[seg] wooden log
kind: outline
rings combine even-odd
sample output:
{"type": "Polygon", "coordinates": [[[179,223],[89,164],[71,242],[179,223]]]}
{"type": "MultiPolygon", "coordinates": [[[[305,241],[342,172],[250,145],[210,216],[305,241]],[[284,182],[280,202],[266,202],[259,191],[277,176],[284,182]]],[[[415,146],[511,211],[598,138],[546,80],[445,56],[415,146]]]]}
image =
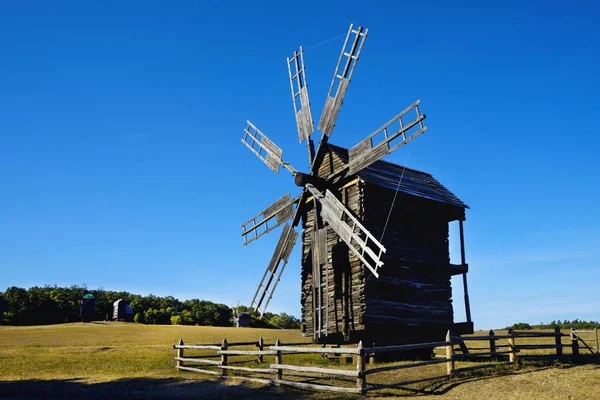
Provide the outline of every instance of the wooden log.
{"type": "Polygon", "coordinates": [[[265,355],[276,355],[276,351],[274,350],[225,350],[221,350],[216,353],[223,355],[258,355],[256,356],[265,355]]]}
{"type": "Polygon", "coordinates": [[[360,353],[359,349],[355,348],[339,347],[341,348],[315,348],[317,347],[310,348],[304,348],[285,346],[280,346],[276,345],[268,347],[272,350],[288,353],[292,353],[327,354],[358,354],[360,353]]]}
{"type": "Polygon", "coordinates": [[[517,360],[515,342],[515,337],[511,328],[508,331],[510,337],[508,339],[508,345],[510,350],[509,357],[509,361],[513,363],[515,363],[517,360]]]}
{"type": "MultiPolygon", "coordinates": [[[[184,356],[184,350],[182,347],[178,347],[180,348],[177,348],[177,354],[176,358],[180,358],[182,359],[184,356]]],[[[184,365],[182,360],[177,360],[176,362],[176,366],[180,367],[184,365]]],[[[181,337],[178,345],[183,347],[184,343],[181,337]]]]}
{"type": "Polygon", "coordinates": [[[519,344],[518,347],[519,350],[523,350],[542,349],[557,349],[557,345],[555,344],[546,345],[542,344],[519,344]]]}
{"type": "Polygon", "coordinates": [[[365,364],[365,354],[362,341],[361,340],[358,344],[357,350],[359,351],[357,357],[357,363],[356,367],[357,371],[356,380],[356,386],[359,393],[364,394],[365,392],[366,385],[365,364]]]}
{"type": "Polygon", "coordinates": [[[454,354],[454,345],[452,341],[451,340],[451,333],[449,329],[446,336],[446,342],[448,343],[446,346],[447,371],[447,375],[452,375],[453,372],[455,367],[454,354]]]}
{"type": "MultiPolygon", "coordinates": [[[[257,344],[258,350],[262,352],[264,349],[264,341],[263,337],[260,337],[257,344]]],[[[258,354],[257,361],[260,365],[263,361],[263,354],[258,354]]]]}
{"type": "Polygon", "coordinates": [[[189,371],[196,372],[213,375],[220,376],[222,375],[221,372],[217,371],[211,371],[198,368],[189,367],[183,366],[176,366],[176,368],[189,371]]]}
{"type": "Polygon", "coordinates": [[[274,370],[276,369],[289,370],[299,372],[316,373],[335,376],[339,376],[358,377],[358,371],[346,370],[340,370],[327,368],[313,367],[307,367],[290,365],[276,364],[271,364],[270,368],[274,370]]]}
{"type": "Polygon", "coordinates": [[[446,358],[443,359],[423,361],[406,364],[387,366],[368,369],[364,372],[366,376],[367,375],[380,372],[396,370],[400,369],[413,368],[429,365],[438,364],[447,362],[446,358]]]}
{"type": "Polygon", "coordinates": [[[562,340],[560,329],[559,325],[555,327],[555,332],[554,332],[556,336],[555,335],[556,352],[557,356],[562,356],[563,353],[562,340]]]}
{"type": "Polygon", "coordinates": [[[416,350],[421,349],[432,348],[440,346],[448,346],[449,340],[444,342],[434,342],[414,344],[400,345],[385,346],[377,347],[364,348],[364,352],[368,354],[372,353],[395,352],[410,350],[416,350]]]}
{"type": "Polygon", "coordinates": [[[188,357],[174,357],[175,360],[179,362],[183,365],[183,361],[187,361],[188,362],[204,364],[213,365],[221,365],[221,361],[213,360],[209,360],[196,358],[188,357]]]}
{"type": "Polygon", "coordinates": [[[214,350],[221,350],[221,346],[209,345],[175,345],[174,348],[177,349],[181,348],[184,349],[195,349],[214,350]]]}
{"type": "Polygon", "coordinates": [[[495,358],[496,348],[496,340],[495,335],[493,330],[490,330],[489,333],[489,337],[490,337],[489,341],[490,345],[490,352],[493,358],[494,356],[495,358]]]}
{"type": "MultiPolygon", "coordinates": [[[[282,354],[281,350],[277,350],[276,353],[276,357],[275,364],[283,364],[282,359],[282,354]]],[[[276,380],[280,381],[281,379],[282,381],[282,369],[278,368],[276,372],[276,380]]],[[[279,339],[277,339],[274,347],[280,347],[281,343],[279,339]]]]}
{"type": "MultiPolygon", "coordinates": [[[[222,342],[221,349],[221,351],[219,352],[226,351],[228,347],[228,344],[226,338],[224,338],[222,342]]],[[[225,354],[221,354],[221,366],[227,366],[227,355],[225,354]]],[[[224,376],[228,375],[227,374],[227,369],[222,369],[221,371],[221,375],[224,376]]]]}
{"type": "MultiPolygon", "coordinates": [[[[486,352],[476,353],[458,354],[454,354],[453,357],[455,359],[464,359],[475,358],[485,356],[489,356],[500,355],[509,354],[513,351],[511,350],[506,350],[508,351],[504,351],[486,352]]],[[[519,349],[517,349],[516,352],[519,352],[519,349]]]]}
{"type": "Polygon", "coordinates": [[[571,335],[570,333],[571,340],[572,352],[572,356],[575,357],[579,356],[579,345],[578,341],[579,339],[575,330],[571,329],[571,335]]]}

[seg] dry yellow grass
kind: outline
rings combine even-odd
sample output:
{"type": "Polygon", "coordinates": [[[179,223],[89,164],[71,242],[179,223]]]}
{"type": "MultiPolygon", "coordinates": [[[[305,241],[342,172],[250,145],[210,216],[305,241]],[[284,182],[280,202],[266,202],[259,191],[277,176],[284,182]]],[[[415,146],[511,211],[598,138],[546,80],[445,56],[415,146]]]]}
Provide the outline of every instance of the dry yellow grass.
{"type": "MultiPolygon", "coordinates": [[[[350,396],[328,395],[242,383],[235,380],[220,381],[193,373],[177,371],[174,366],[172,345],[182,337],[186,343],[218,343],[225,336],[230,342],[256,340],[262,335],[269,344],[278,338],[287,343],[305,341],[297,331],[178,326],[149,326],[134,324],[94,323],[28,327],[0,327],[0,397],[17,398],[166,398],[287,398],[291,397],[316,398],[346,398],[350,396]]],[[[376,392],[370,396],[381,398],[388,396],[440,396],[445,399],[600,399],[600,366],[596,365],[540,366],[526,365],[519,370],[511,368],[481,371],[447,381],[413,386],[414,390],[376,392]]],[[[416,379],[445,371],[445,364],[369,376],[370,381],[416,379]]],[[[354,368],[350,365],[342,365],[317,357],[286,355],[284,361],[305,364],[312,363],[339,368],[354,368]]],[[[484,347],[487,342],[477,342],[478,347],[484,347]]],[[[547,338],[548,343],[552,343],[553,338],[547,338]]]]}

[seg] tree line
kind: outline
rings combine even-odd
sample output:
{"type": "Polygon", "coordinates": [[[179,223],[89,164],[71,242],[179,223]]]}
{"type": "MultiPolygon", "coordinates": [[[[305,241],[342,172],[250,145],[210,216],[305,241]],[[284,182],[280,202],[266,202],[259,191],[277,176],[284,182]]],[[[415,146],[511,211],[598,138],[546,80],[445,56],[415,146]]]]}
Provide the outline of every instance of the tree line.
{"type": "Polygon", "coordinates": [[[527,323],[521,322],[513,324],[511,327],[514,330],[520,330],[543,329],[554,329],[557,327],[561,329],[593,329],[597,328],[600,329],[600,323],[597,321],[588,321],[576,319],[571,321],[567,320],[561,321],[562,320],[553,321],[547,324],[543,323],[531,325],[527,323]]]}
{"type": "Polygon", "coordinates": [[[80,286],[62,287],[48,285],[43,287],[32,287],[28,289],[13,286],[0,293],[0,315],[3,325],[41,325],[81,321],[80,314],[80,305],[84,294],[91,294],[95,297],[94,320],[111,320],[113,315],[113,303],[121,298],[134,309],[134,322],[148,324],[163,324],[231,326],[234,312],[250,312],[250,327],[274,328],[278,327],[288,329],[299,327],[300,321],[296,318],[285,313],[278,314],[266,313],[262,319],[247,306],[238,306],[235,310],[224,304],[220,304],[205,300],[195,299],[181,301],[172,296],[161,297],[152,295],[143,296],[122,291],[111,291],[102,289],[90,290],[80,286]]]}

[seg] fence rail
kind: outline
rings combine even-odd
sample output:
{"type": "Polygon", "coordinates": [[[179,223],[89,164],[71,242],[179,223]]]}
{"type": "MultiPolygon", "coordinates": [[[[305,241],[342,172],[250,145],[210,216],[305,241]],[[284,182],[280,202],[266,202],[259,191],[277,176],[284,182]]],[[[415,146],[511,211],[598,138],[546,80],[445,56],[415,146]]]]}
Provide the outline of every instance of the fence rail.
{"type": "Polygon", "coordinates": [[[490,331],[488,335],[453,337],[449,330],[445,341],[391,346],[363,347],[362,341],[355,347],[301,347],[313,343],[296,343],[283,345],[279,340],[272,344],[265,344],[262,338],[255,342],[240,342],[228,343],[225,338],[220,345],[210,344],[184,344],[182,340],[172,347],[177,351],[175,367],[182,370],[203,373],[223,378],[233,378],[273,385],[282,385],[311,390],[363,394],[370,391],[411,385],[416,383],[442,379],[468,371],[505,365],[519,365],[521,360],[575,357],[580,357],[580,349],[598,356],[598,331],[571,330],[568,335],[557,328],[554,332],[516,331],[510,330],[504,335],[495,335],[494,331],[490,331]],[[399,353],[416,350],[436,348],[445,352],[436,359],[375,367],[367,366],[366,359],[380,354],[399,353]],[[386,383],[367,382],[367,378],[373,375],[397,370],[429,366],[437,364],[446,364],[446,371],[430,377],[386,383]],[[354,359],[355,369],[343,369],[287,364],[282,361],[285,354],[309,354],[354,359]],[[259,365],[264,362],[264,357],[272,357],[274,361],[268,363],[268,367],[234,366],[230,364],[254,362],[259,365]],[[484,341],[489,343],[489,347],[470,347],[479,352],[469,352],[469,347],[465,344],[474,341],[484,341]],[[185,356],[184,350],[196,350],[211,351],[214,353],[185,356]],[[294,380],[300,378],[327,379],[326,383],[314,383],[294,380]],[[554,343],[530,343],[531,339],[548,338],[555,338],[554,343]],[[475,361],[473,360],[488,360],[485,364],[457,366],[458,363],[475,361]],[[248,361],[230,361],[231,357],[253,357],[248,361]],[[237,346],[256,346],[258,350],[238,349],[231,349],[237,346]],[[532,351],[554,350],[550,353],[528,353],[532,351]],[[570,337],[570,344],[562,344],[562,338],[570,337]],[[261,376],[233,375],[234,372],[252,374],[261,376]],[[593,334],[592,338],[582,339],[583,334],[593,334]],[[570,354],[564,354],[564,348],[571,348],[570,354]]]}

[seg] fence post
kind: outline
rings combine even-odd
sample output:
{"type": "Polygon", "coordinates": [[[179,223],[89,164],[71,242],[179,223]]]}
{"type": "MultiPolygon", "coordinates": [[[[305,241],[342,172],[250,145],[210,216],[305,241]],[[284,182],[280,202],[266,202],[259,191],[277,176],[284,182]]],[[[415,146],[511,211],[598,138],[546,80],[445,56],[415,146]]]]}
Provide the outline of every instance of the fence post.
{"type": "Polygon", "coordinates": [[[363,348],[363,344],[360,340],[357,347],[360,353],[357,356],[357,362],[356,366],[358,374],[356,381],[357,389],[359,389],[361,394],[364,394],[366,386],[365,363],[365,354],[363,348]]]}
{"type": "MultiPolygon", "coordinates": [[[[184,356],[184,349],[182,348],[178,348],[177,351],[177,357],[179,358],[183,358],[184,356]]],[[[176,361],[176,366],[180,367],[183,366],[183,361],[179,360],[176,361]]],[[[183,347],[184,343],[181,337],[178,345],[183,347]]]]}
{"type": "Polygon", "coordinates": [[[517,359],[515,341],[515,335],[512,328],[508,328],[508,335],[510,336],[508,339],[508,344],[510,353],[509,354],[509,362],[517,364],[517,359]]]}
{"type": "Polygon", "coordinates": [[[599,348],[599,341],[598,332],[598,328],[595,328],[595,332],[596,346],[596,356],[600,357],[599,348]]]}
{"type": "Polygon", "coordinates": [[[490,339],[489,341],[490,345],[490,349],[491,357],[493,358],[497,357],[496,352],[496,343],[495,334],[493,330],[490,330],[489,333],[490,339]]]}
{"type": "MultiPolygon", "coordinates": [[[[263,337],[260,337],[258,341],[258,349],[259,351],[263,351],[264,347],[264,341],[263,337]]],[[[263,356],[264,355],[260,354],[258,356],[258,362],[260,365],[263,361],[263,356]]]]}
{"type": "Polygon", "coordinates": [[[555,328],[555,337],[556,349],[556,353],[558,357],[562,356],[563,354],[562,338],[560,328],[561,327],[557,326],[555,328]]]}
{"type": "Polygon", "coordinates": [[[452,342],[451,333],[449,329],[446,336],[446,347],[447,369],[447,374],[451,376],[455,368],[454,353],[454,345],[452,342]]]}
{"type": "MultiPolygon", "coordinates": [[[[222,354],[221,357],[221,365],[223,366],[227,366],[227,356],[226,354],[222,354]]],[[[222,342],[221,350],[227,350],[228,348],[228,344],[226,338],[224,338],[222,342]]],[[[226,376],[227,374],[227,369],[223,369],[225,368],[221,369],[221,374],[222,376],[226,376]]]]}
{"type": "Polygon", "coordinates": [[[579,354],[579,348],[578,337],[576,332],[572,327],[571,329],[571,333],[570,333],[572,348],[572,355],[573,357],[577,357],[579,354]]]}
{"type": "MultiPolygon", "coordinates": [[[[277,350],[275,363],[281,365],[282,363],[282,352],[279,350],[277,350]]],[[[282,369],[280,368],[278,368],[276,374],[276,379],[278,380],[282,380],[282,369]]],[[[279,339],[277,339],[275,343],[276,348],[277,347],[281,346],[281,343],[279,339]]]]}

